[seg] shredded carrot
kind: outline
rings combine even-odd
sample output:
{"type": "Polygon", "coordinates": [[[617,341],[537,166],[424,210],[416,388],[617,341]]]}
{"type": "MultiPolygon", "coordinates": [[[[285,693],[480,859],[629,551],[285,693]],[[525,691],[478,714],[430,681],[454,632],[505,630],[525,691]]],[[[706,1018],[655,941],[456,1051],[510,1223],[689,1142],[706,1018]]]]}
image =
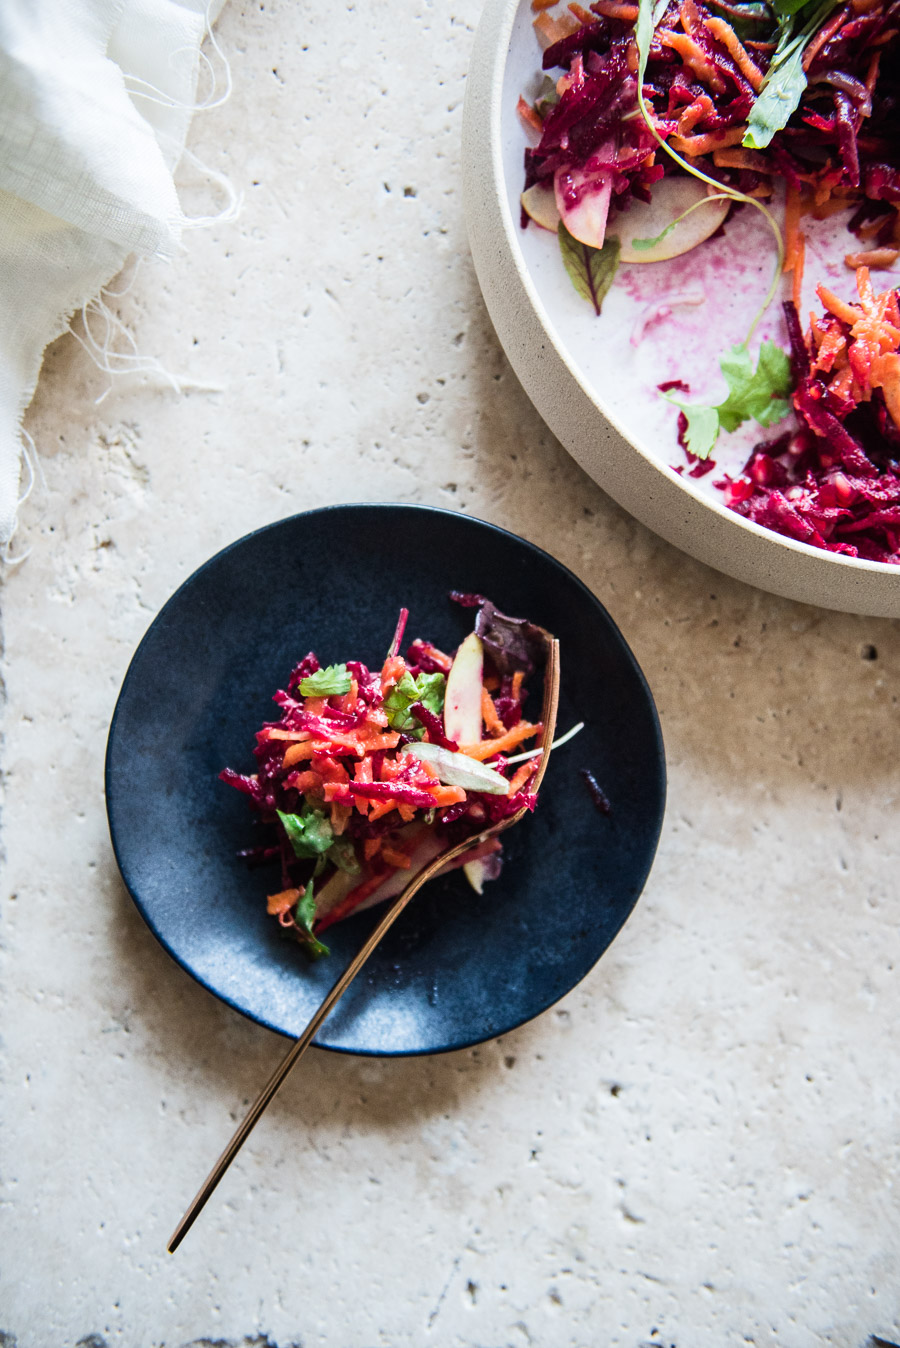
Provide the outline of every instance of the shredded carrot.
{"type": "Polygon", "coordinates": [[[364,744],[364,752],[368,753],[383,749],[385,750],[395,748],[399,744],[400,736],[397,732],[392,732],[387,734],[373,735],[366,737],[364,744]]]}
{"type": "Polygon", "coordinates": [[[416,813],[416,807],[404,802],[396,802],[396,807],[401,817],[404,822],[412,822],[416,813]]]}
{"type": "Polygon", "coordinates": [[[540,136],[543,132],[543,122],[533,107],[520,95],[517,105],[517,112],[522,122],[529,128],[534,131],[540,136]]]}
{"type": "Polygon", "coordinates": [[[721,150],[716,150],[713,155],[713,160],[716,166],[734,168],[769,175],[775,175],[779,170],[766,159],[764,155],[752,150],[738,147],[721,150]]]}
{"type": "Polygon", "coordinates": [[[267,896],[267,911],[269,915],[279,915],[286,912],[294,906],[300,898],[301,892],[299,888],[292,888],[267,896]]]}
{"type": "Polygon", "coordinates": [[[799,225],[801,214],[802,199],[800,190],[793,184],[788,184],[785,203],[784,232],[785,256],[782,270],[786,273],[794,270],[797,258],[797,252],[801,235],[799,225]]]}
{"type": "Polygon", "coordinates": [[[384,692],[399,681],[407,670],[406,660],[399,656],[388,656],[381,671],[381,690],[384,692]]]}
{"type": "Polygon", "coordinates": [[[533,21],[533,27],[537,36],[539,43],[544,50],[577,30],[582,26],[572,15],[567,12],[555,17],[546,12],[540,12],[533,21]]]}
{"type": "Polygon", "coordinates": [[[282,767],[285,771],[295,763],[304,759],[312,758],[317,749],[317,744],[310,740],[305,742],[293,744],[287,749],[282,761],[282,767]]]}
{"type": "Polygon", "coordinates": [[[816,292],[825,309],[849,325],[852,326],[864,316],[862,310],[857,306],[849,304],[841,300],[821,283],[816,288],[816,292]]]}
{"type": "Polygon", "coordinates": [[[763,75],[740,41],[730,24],[720,17],[705,19],[705,25],[709,30],[726,48],[737,66],[755,92],[759,94],[763,81],[763,75]]]}
{"type": "Polygon", "coordinates": [[[823,47],[838,31],[849,17],[849,8],[843,8],[830,19],[812,40],[804,53],[802,60],[802,67],[804,72],[808,71],[815,58],[823,47]]]}
{"type": "Polygon", "coordinates": [[[881,388],[888,412],[896,427],[900,428],[900,356],[895,352],[880,355],[872,364],[870,377],[873,388],[881,388]]]}
{"type": "Polygon", "coordinates": [[[323,792],[323,781],[319,773],[311,770],[293,773],[284,783],[304,794],[311,793],[321,796],[323,792]]]}
{"type": "Polygon", "coordinates": [[[845,399],[849,397],[853,383],[853,372],[848,363],[843,369],[836,373],[829,383],[828,387],[830,392],[834,393],[838,398],[845,399]]]}
{"type": "Polygon", "coordinates": [[[486,727],[490,734],[495,736],[505,734],[505,727],[498,714],[493,700],[486,688],[482,688],[481,706],[482,718],[486,727]]]}
{"type": "Polygon", "coordinates": [[[697,123],[714,110],[713,102],[706,93],[698,96],[695,100],[684,108],[679,118],[677,129],[679,135],[685,136],[689,134],[697,123]]]}
{"type": "Polygon", "coordinates": [[[301,742],[313,738],[310,731],[295,731],[283,729],[279,727],[266,727],[258,736],[262,742],[269,742],[273,740],[278,740],[292,742],[301,742]]]}
{"type": "Polygon", "coordinates": [[[460,750],[471,757],[482,761],[499,753],[505,753],[523,741],[539,733],[542,729],[541,723],[533,724],[526,722],[521,722],[499,738],[468,745],[460,746],[460,750]]]}
{"type": "Polygon", "coordinates": [[[336,747],[346,753],[352,753],[361,757],[366,751],[366,747],[357,736],[335,731],[329,731],[327,744],[332,747],[336,747]]]}
{"type": "Polygon", "coordinates": [[[677,152],[691,157],[695,157],[740,143],[747,129],[746,124],[727,129],[728,130],[684,137],[674,135],[670,137],[668,142],[677,152]]]}
{"type": "MultiPolygon", "coordinates": [[[[812,212],[815,219],[820,220],[827,219],[834,215],[845,211],[856,203],[834,194],[817,202],[812,212]]],[[[821,193],[816,192],[816,199],[821,193]]]]}
{"type": "Polygon", "coordinates": [[[380,852],[383,841],[382,837],[363,839],[363,852],[364,858],[368,863],[380,852]]]}
{"type": "Polygon", "coordinates": [[[569,11],[584,25],[595,22],[595,16],[589,11],[585,9],[575,0],[571,0],[568,6],[569,11]]]}
{"type": "Polygon", "coordinates": [[[396,869],[410,869],[411,865],[411,858],[403,852],[387,844],[382,847],[381,856],[386,863],[396,869]]]}
{"type": "MultiPolygon", "coordinates": [[[[667,29],[658,29],[656,35],[659,42],[677,52],[686,66],[694,72],[707,86],[714,93],[720,95],[724,92],[725,86],[721,76],[716,68],[707,58],[705,53],[696,40],[684,33],[673,32],[667,29]]],[[[747,127],[742,127],[742,136],[747,127]]]]}
{"type": "Polygon", "coordinates": [[[460,803],[466,799],[466,793],[464,789],[458,787],[446,786],[439,786],[430,789],[435,798],[435,804],[439,807],[444,807],[455,804],[460,803]]]}
{"type": "Polygon", "coordinates": [[[390,799],[373,803],[368,816],[370,822],[373,822],[387,814],[397,806],[396,800],[390,799]]]}
{"type": "Polygon", "coordinates": [[[816,359],[813,366],[814,371],[822,370],[827,373],[833,369],[838,356],[846,349],[846,338],[839,326],[835,325],[827,331],[819,347],[816,359]]]}
{"type": "Polygon", "coordinates": [[[846,254],[844,260],[847,267],[855,270],[860,267],[866,267],[876,269],[886,269],[892,266],[900,255],[900,249],[892,247],[878,247],[870,250],[846,254]]]}
{"type": "Polygon", "coordinates": [[[792,300],[798,312],[800,308],[805,261],[805,236],[800,231],[796,246],[792,290],[792,300]]]}
{"type": "Polygon", "coordinates": [[[349,713],[355,712],[358,698],[358,681],[354,675],[351,679],[351,684],[348,693],[342,698],[341,705],[341,709],[349,713]]]}
{"type": "Polygon", "coordinates": [[[524,679],[524,672],[521,670],[516,670],[512,676],[511,695],[515,701],[521,701],[521,692],[524,679]]]}
{"type": "Polygon", "coordinates": [[[637,4],[621,3],[616,0],[594,0],[593,9],[595,14],[628,22],[636,22],[639,11],[637,4]]]}
{"type": "Polygon", "coordinates": [[[701,33],[704,25],[702,16],[694,0],[682,0],[679,10],[679,18],[685,32],[693,37],[701,33]]]}
{"type": "Polygon", "coordinates": [[[533,12],[537,13],[545,9],[552,8],[557,2],[557,0],[531,0],[531,7],[533,12]]]}
{"type": "Polygon", "coordinates": [[[888,212],[872,220],[859,225],[855,231],[860,238],[865,239],[869,239],[880,233],[880,231],[890,222],[890,213],[888,212]]]}
{"type": "Polygon", "coordinates": [[[509,794],[511,796],[515,795],[524,786],[537,770],[539,762],[539,758],[534,758],[522,764],[518,769],[510,781],[509,794]]]}

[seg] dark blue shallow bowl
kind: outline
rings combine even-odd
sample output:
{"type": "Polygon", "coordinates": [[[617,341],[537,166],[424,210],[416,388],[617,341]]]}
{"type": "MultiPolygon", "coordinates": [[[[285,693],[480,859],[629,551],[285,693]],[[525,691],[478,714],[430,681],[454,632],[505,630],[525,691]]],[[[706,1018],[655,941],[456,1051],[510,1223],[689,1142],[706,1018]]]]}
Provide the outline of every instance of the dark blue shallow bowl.
{"type": "Polygon", "coordinates": [[[560,639],[562,676],[558,734],[583,719],[587,728],[552,756],[536,813],[504,835],[504,870],[479,899],[459,872],[429,884],[396,923],[320,1032],[316,1044],[340,1051],[378,1055],[429,1053],[467,1047],[508,1031],[548,1008],[582,979],[614,939],[640,894],[654,857],[665,803],[664,751],[654,703],[642,673],[609,615],[586,587],[547,553],[495,526],[452,512],[407,505],[345,505],[300,514],[247,536],[215,556],[184,583],[154,621],[132,660],[113,717],[107,752],[106,791],[111,838],[123,879],[146,921],[168,952],[207,989],[263,1025],[296,1037],[377,918],[371,910],[328,931],[332,956],[313,965],[265,912],[265,893],[279,885],[278,874],[248,868],[235,854],[256,840],[256,824],[245,797],[216,780],[222,766],[253,771],[254,731],[278,715],[270,699],[300,657],[313,647],[324,663],[358,657],[375,667],[383,660],[402,604],[410,608],[408,639],[420,635],[451,651],[471,629],[473,614],[447,600],[450,588],[486,593],[503,611],[541,623],[560,639]],[[613,805],[609,816],[599,814],[577,770],[591,768],[613,805]]]}

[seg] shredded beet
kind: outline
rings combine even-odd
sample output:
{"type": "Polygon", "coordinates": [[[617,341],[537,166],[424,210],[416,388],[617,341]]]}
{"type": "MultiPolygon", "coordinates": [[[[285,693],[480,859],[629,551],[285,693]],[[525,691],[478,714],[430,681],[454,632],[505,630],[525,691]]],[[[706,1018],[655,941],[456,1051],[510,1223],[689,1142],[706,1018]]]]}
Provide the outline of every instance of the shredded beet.
{"type": "MultiPolygon", "coordinates": [[[[900,15],[897,0],[876,0],[861,14],[847,4],[830,13],[809,41],[802,63],[807,77],[795,111],[763,150],[744,149],[740,133],[755,107],[780,31],[773,9],[703,0],[671,0],[653,33],[642,92],[657,133],[708,176],[742,192],[771,197],[774,171],[812,210],[839,202],[854,210],[852,228],[865,226],[871,217],[858,214],[860,204],[900,202],[900,15]]],[[[618,6],[621,17],[607,17],[603,0],[594,0],[591,17],[540,13],[534,23],[544,41],[543,70],[555,72],[532,105],[520,101],[523,118],[540,139],[525,152],[525,189],[539,183],[562,192],[570,206],[602,185],[610,188],[609,220],[635,198],[649,202],[655,181],[684,170],[660,149],[638,109],[634,37],[637,6],[618,6]]],[[[897,225],[891,216],[886,243],[897,243],[897,225]]]]}
{"type": "Polygon", "coordinates": [[[611,803],[592,772],[586,768],[579,769],[579,774],[583,779],[595,806],[600,813],[607,816],[611,813],[611,803]]]}
{"type": "Polygon", "coordinates": [[[740,478],[721,482],[727,504],[744,517],[795,540],[842,555],[900,565],[900,308],[896,289],[875,295],[867,268],[857,270],[858,300],[845,302],[822,285],[817,289],[825,310],[804,337],[794,305],[785,305],[795,382],[793,400],[799,427],[755,448],[740,478]]]}
{"type": "MultiPolygon", "coordinates": [[[[483,832],[485,826],[535,806],[536,794],[529,787],[538,765],[510,763],[508,754],[541,733],[541,725],[520,721],[526,674],[537,661],[533,645],[542,630],[525,620],[507,617],[481,596],[462,594],[459,602],[479,608],[475,625],[498,668],[505,667],[498,691],[496,675],[484,684],[481,663],[463,662],[457,686],[480,700],[481,718],[466,734],[479,743],[463,750],[446,731],[457,702],[446,705],[447,677],[454,659],[421,637],[409,643],[407,660],[399,654],[408,615],[403,607],[384,664],[377,673],[358,660],[330,667],[304,694],[301,683],[322,668],[312,652],[296,665],[285,688],[273,694],[282,719],[264,724],[256,733],[254,774],[224,769],[219,778],[248,797],[267,836],[240,854],[250,866],[270,865],[278,877],[267,897],[268,913],[293,932],[313,959],[328,953],[318,935],[368,902],[401,892],[405,871],[412,876],[447,847],[483,832]],[[509,795],[496,794],[496,773],[507,779],[509,795]],[[478,759],[491,762],[486,776],[475,771],[478,759]],[[437,751],[431,760],[423,752],[434,745],[437,751]]],[[[490,840],[491,864],[484,878],[497,874],[500,843],[490,840]]]]}

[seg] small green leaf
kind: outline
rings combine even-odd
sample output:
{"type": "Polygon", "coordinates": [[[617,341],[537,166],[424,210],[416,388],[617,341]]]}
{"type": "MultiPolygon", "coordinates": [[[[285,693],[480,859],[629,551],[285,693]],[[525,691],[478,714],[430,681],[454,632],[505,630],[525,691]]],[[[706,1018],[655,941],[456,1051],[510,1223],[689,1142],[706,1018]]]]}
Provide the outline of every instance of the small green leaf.
{"type": "Polygon", "coordinates": [[[314,883],[311,879],[299,899],[295,911],[295,920],[304,937],[304,947],[307,953],[313,960],[330,954],[330,949],[318,940],[313,933],[313,923],[315,919],[316,909],[314,895],[314,883]]]}
{"type": "Polygon", "coordinates": [[[700,459],[708,458],[716,442],[720,428],[728,432],[734,431],[746,420],[753,419],[766,428],[784,417],[790,409],[789,395],[792,386],[789,356],[780,348],[769,340],[762,343],[755,371],[749,352],[744,345],[733,346],[720,360],[720,367],[729,389],[727,397],[717,406],[685,404],[668,393],[662,395],[686,415],[685,445],[689,452],[700,459]]]}
{"type": "Polygon", "coordinates": [[[735,346],[720,359],[720,366],[729,388],[728,397],[717,407],[722,428],[730,433],[744,421],[751,418],[764,426],[772,425],[786,414],[788,407],[786,399],[791,389],[790,361],[786,353],[769,340],[761,345],[756,371],[746,346],[735,346]]]}
{"type": "Polygon", "coordinates": [[[602,303],[612,283],[619,264],[620,243],[618,238],[607,236],[601,249],[595,249],[575,239],[561,221],[558,231],[561,254],[565,268],[578,294],[593,304],[596,314],[600,315],[602,303]]]}
{"type": "Polygon", "coordinates": [[[693,407],[682,405],[681,409],[685,414],[687,421],[687,428],[685,434],[685,441],[688,451],[700,459],[708,458],[715,444],[718,435],[720,420],[717,409],[701,405],[693,407]]]}
{"type": "Polygon", "coordinates": [[[798,106],[807,84],[806,76],[802,66],[804,47],[799,45],[786,59],[779,63],[773,60],[771,69],[758,98],[752,108],[742,143],[745,148],[760,150],[768,147],[775,133],[783,129],[798,106]]]}
{"type": "Polygon", "coordinates": [[[775,8],[781,27],[778,42],[760,92],[750,112],[747,131],[742,142],[743,147],[760,150],[768,147],[774,135],[785,127],[789,119],[798,106],[808,82],[803,67],[803,57],[809,42],[840,0],[823,0],[819,5],[793,0],[776,0],[775,8]]]}
{"type": "Polygon", "coordinates": [[[420,702],[435,715],[440,715],[443,709],[446,686],[446,676],[441,673],[422,673],[415,680],[407,670],[402,677],[385,695],[383,706],[392,729],[414,734],[424,734],[410,709],[413,704],[420,702]]]}
{"type": "Polygon", "coordinates": [[[305,804],[300,814],[289,814],[279,810],[277,813],[296,856],[300,858],[316,857],[326,852],[333,842],[333,831],[325,812],[305,804]]]}
{"type": "Polygon", "coordinates": [[[342,695],[350,692],[351,682],[351,677],[345,664],[338,664],[325,667],[302,679],[299,684],[299,693],[305,697],[315,697],[342,695]]]}

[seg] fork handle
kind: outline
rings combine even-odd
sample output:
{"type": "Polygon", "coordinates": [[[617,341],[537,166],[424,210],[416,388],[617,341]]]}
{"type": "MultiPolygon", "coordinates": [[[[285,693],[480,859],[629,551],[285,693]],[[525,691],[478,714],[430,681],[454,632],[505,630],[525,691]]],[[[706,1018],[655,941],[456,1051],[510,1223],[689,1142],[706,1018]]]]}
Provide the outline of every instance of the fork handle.
{"type": "Polygon", "coordinates": [[[308,1047],[321,1025],[405,907],[423,885],[447,863],[448,855],[444,853],[423,869],[392,903],[325,997],[298,1038],[272,1073],[217,1160],[178,1224],[167,1245],[168,1253],[174,1253],[198,1216],[264,1111],[308,1047]]]}

